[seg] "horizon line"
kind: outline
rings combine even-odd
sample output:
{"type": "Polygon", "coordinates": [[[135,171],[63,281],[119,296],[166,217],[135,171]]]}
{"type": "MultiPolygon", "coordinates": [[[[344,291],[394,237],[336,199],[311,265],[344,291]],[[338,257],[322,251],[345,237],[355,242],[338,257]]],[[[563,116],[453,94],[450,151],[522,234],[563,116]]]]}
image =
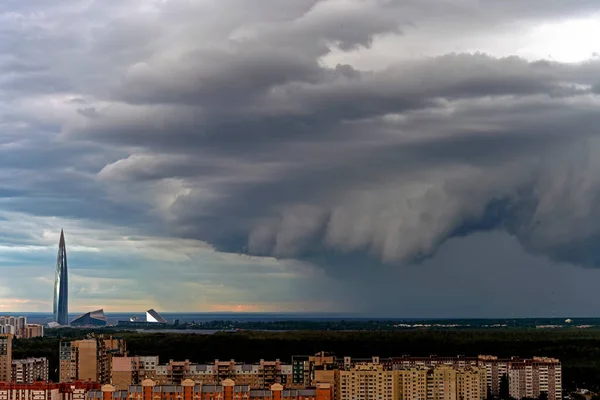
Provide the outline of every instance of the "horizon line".
{"type": "MultiPolygon", "coordinates": [[[[204,315],[219,314],[254,315],[314,315],[337,316],[351,316],[365,318],[396,320],[509,320],[532,319],[571,319],[575,318],[582,319],[599,319],[600,316],[497,316],[488,316],[482,317],[478,316],[452,317],[416,317],[388,316],[370,315],[367,313],[356,313],[341,311],[337,312],[333,311],[253,311],[230,311],[225,310],[221,311],[162,311],[159,313],[164,315],[175,314],[206,314],[204,315]]],[[[7,311],[5,312],[0,312],[0,315],[21,314],[48,314],[52,315],[53,311],[7,311]]],[[[104,311],[106,315],[115,314],[144,314],[147,310],[142,311],[104,311]]],[[[67,314],[79,314],[88,312],[90,311],[74,312],[70,312],[67,314]]]]}

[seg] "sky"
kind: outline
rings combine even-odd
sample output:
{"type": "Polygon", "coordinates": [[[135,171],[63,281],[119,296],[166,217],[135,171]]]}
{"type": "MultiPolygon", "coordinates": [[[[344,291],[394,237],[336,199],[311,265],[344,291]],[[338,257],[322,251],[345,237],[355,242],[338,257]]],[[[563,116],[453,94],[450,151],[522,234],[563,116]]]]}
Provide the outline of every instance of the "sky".
{"type": "Polygon", "coordinates": [[[138,311],[341,312],[373,316],[416,317],[460,317],[599,316],[600,306],[596,293],[600,277],[600,43],[600,2],[591,0],[109,0],[5,0],[0,3],[0,312],[50,311],[59,231],[65,230],[70,274],[70,312],[83,312],[102,307],[107,312],[138,311]]]}

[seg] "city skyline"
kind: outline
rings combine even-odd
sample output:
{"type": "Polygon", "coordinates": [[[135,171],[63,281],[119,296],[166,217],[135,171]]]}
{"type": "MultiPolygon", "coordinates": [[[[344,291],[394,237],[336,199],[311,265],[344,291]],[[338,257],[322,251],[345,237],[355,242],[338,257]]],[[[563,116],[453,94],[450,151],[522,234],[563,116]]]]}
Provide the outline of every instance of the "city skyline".
{"type": "Polygon", "coordinates": [[[0,222],[0,312],[52,311],[57,237],[63,227],[69,240],[69,309],[76,314],[101,309],[111,312],[138,310],[217,312],[350,312],[364,315],[410,317],[575,317],[600,315],[595,293],[600,277],[600,157],[600,46],[591,38],[600,36],[600,2],[545,0],[267,0],[65,1],[7,0],[0,3],[0,222]]]}

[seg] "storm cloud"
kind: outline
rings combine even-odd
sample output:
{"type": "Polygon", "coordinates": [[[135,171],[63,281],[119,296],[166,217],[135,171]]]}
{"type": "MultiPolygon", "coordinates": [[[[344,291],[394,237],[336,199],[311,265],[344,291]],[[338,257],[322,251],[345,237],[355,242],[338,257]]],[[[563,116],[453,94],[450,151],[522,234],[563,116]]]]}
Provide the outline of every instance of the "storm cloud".
{"type": "MultiPolygon", "coordinates": [[[[97,1],[70,0],[54,6],[38,1],[3,3],[0,7],[0,210],[43,217],[56,216],[135,229],[140,234],[209,244],[217,253],[243,254],[300,266],[317,280],[329,282],[332,300],[353,303],[347,292],[362,282],[376,295],[364,310],[379,309],[391,299],[377,297],[386,280],[415,269],[437,271],[445,264],[440,255],[461,247],[461,240],[479,243],[505,242],[524,264],[541,259],[549,270],[600,266],[600,93],[600,60],[591,38],[585,43],[577,35],[600,24],[600,6],[594,1],[343,0],[97,1]],[[374,270],[380,279],[370,282],[374,270]]],[[[478,250],[473,248],[473,262],[449,260],[444,270],[477,270],[478,250]]],[[[408,272],[416,282],[427,272],[408,272]]],[[[500,314],[512,307],[500,305],[491,311],[500,314]]],[[[542,304],[530,312],[544,312],[542,304]]]]}

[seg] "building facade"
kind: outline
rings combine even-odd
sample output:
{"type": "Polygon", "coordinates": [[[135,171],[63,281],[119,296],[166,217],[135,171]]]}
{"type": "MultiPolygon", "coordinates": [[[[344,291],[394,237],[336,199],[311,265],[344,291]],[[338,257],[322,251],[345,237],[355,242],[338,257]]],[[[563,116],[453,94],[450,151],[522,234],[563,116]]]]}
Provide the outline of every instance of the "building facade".
{"type": "Polygon", "coordinates": [[[101,336],[94,336],[87,339],[60,343],[59,358],[59,376],[60,382],[82,381],[89,380],[103,384],[110,383],[113,357],[126,355],[126,347],[124,339],[118,338],[101,336]]]}
{"type": "MultiPolygon", "coordinates": [[[[276,383],[292,388],[292,365],[282,363],[280,360],[269,361],[263,360],[254,364],[239,363],[234,360],[225,361],[216,359],[213,363],[201,364],[192,363],[188,360],[182,361],[170,360],[168,364],[156,365],[152,372],[157,383],[161,385],[174,384],[179,384],[188,378],[196,383],[218,384],[226,379],[231,379],[240,385],[248,385],[254,388],[267,388],[276,383]]],[[[147,378],[153,376],[146,373],[147,378]]]]}
{"type": "Polygon", "coordinates": [[[347,370],[341,370],[337,371],[335,379],[336,386],[335,395],[337,400],[394,400],[398,399],[396,379],[396,372],[389,370],[385,370],[382,364],[367,363],[354,366],[347,370]]]}
{"type": "Polygon", "coordinates": [[[291,384],[294,386],[304,386],[313,385],[315,378],[315,372],[321,370],[333,370],[338,368],[339,366],[336,361],[336,357],[331,354],[322,351],[312,356],[292,356],[292,379],[291,384]]]}
{"type": "Polygon", "coordinates": [[[155,381],[149,380],[144,380],[141,385],[130,386],[127,390],[118,390],[114,385],[105,385],[99,390],[92,390],[87,393],[87,400],[115,400],[119,399],[138,400],[333,400],[333,393],[331,387],[326,384],[320,384],[313,388],[293,389],[285,389],[281,384],[275,384],[267,389],[253,389],[246,385],[240,385],[230,379],[226,379],[220,384],[197,384],[191,380],[185,380],[179,385],[157,385],[155,381]]]}
{"type": "Polygon", "coordinates": [[[512,361],[509,371],[509,390],[510,396],[517,399],[528,398],[537,398],[541,392],[547,393],[550,400],[558,400],[562,399],[562,373],[559,360],[551,358],[535,357],[532,359],[512,361]]]}
{"type": "Polygon", "coordinates": [[[501,359],[497,357],[488,355],[481,355],[477,357],[440,357],[436,356],[424,357],[414,357],[408,356],[385,358],[374,357],[361,359],[348,357],[334,360],[337,368],[347,370],[357,365],[371,363],[384,365],[384,370],[428,369],[440,366],[449,366],[456,369],[476,369],[485,376],[485,393],[489,392],[496,396],[500,394],[500,383],[503,376],[507,376],[512,383],[511,396],[520,399],[524,397],[532,397],[537,398],[543,392],[547,392],[549,400],[557,400],[562,399],[562,371],[560,361],[556,359],[540,357],[535,357],[531,359],[522,359],[515,357],[508,359],[501,359]]]}
{"type": "Polygon", "coordinates": [[[43,357],[41,358],[31,358],[15,360],[12,360],[12,382],[19,384],[32,384],[35,382],[47,382],[49,370],[47,358],[43,357]]]}
{"type": "Polygon", "coordinates": [[[117,356],[112,358],[111,384],[115,386],[117,390],[125,390],[131,385],[139,385],[143,381],[147,379],[156,379],[156,369],[158,366],[158,356],[117,356]]]}
{"type": "Polygon", "coordinates": [[[100,384],[88,382],[75,382],[67,384],[48,383],[42,382],[38,382],[31,384],[0,383],[0,400],[86,400],[88,391],[100,389],[100,384]]]}
{"type": "Polygon", "coordinates": [[[67,257],[66,248],[63,229],[61,230],[55,275],[53,309],[53,321],[60,325],[68,325],[68,278],[67,257]]]}
{"type": "Polygon", "coordinates": [[[188,361],[173,361],[160,365],[157,357],[112,357],[111,369],[112,383],[116,391],[125,390],[130,386],[138,385],[149,378],[158,386],[182,385],[183,381],[190,381],[197,385],[219,385],[228,379],[234,381],[236,385],[250,388],[267,390],[277,383],[288,389],[301,389],[319,384],[329,385],[335,400],[385,400],[389,399],[408,400],[481,400],[487,398],[489,392],[499,392],[501,378],[506,375],[509,379],[511,396],[520,399],[524,397],[538,397],[540,393],[547,392],[549,400],[560,400],[562,392],[560,362],[555,359],[535,357],[531,359],[500,359],[491,356],[467,357],[406,357],[384,358],[374,357],[361,359],[346,357],[337,359],[333,356],[325,353],[319,353],[314,356],[293,357],[292,364],[285,364],[279,361],[262,361],[252,364],[219,360],[204,364],[198,364],[188,361]]]}
{"type": "Polygon", "coordinates": [[[11,382],[12,378],[12,344],[13,334],[0,334],[0,382],[11,382]]]}

